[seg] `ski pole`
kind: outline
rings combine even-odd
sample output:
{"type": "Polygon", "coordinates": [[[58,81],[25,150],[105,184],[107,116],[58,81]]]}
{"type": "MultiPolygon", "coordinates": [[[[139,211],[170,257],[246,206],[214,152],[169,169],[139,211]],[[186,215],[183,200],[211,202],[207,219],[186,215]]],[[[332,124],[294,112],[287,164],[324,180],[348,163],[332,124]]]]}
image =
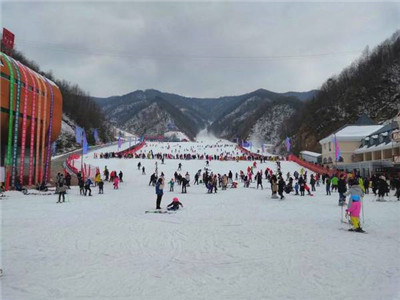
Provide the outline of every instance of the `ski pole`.
{"type": "Polygon", "coordinates": [[[364,222],[365,224],[364,217],[364,208],[363,201],[363,197],[361,197],[361,204],[362,208],[361,206],[362,210],[362,221],[363,227],[365,225],[364,222]]]}
{"type": "Polygon", "coordinates": [[[343,206],[341,206],[341,222],[343,223],[344,222],[343,217],[343,206]]]}

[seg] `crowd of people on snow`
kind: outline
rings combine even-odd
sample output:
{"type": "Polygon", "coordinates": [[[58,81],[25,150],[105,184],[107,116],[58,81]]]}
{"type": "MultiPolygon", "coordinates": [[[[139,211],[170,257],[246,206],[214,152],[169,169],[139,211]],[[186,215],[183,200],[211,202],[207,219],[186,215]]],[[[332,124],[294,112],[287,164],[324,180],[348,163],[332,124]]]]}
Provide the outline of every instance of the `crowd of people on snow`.
{"type": "MultiPolygon", "coordinates": [[[[359,213],[361,205],[360,201],[365,194],[373,193],[377,197],[376,201],[385,201],[384,197],[389,196],[390,190],[395,190],[394,194],[400,202],[400,178],[395,178],[387,179],[382,175],[374,175],[370,178],[364,178],[355,174],[339,175],[341,176],[324,174],[309,174],[308,171],[302,168],[292,174],[289,172],[284,175],[281,171],[280,161],[276,161],[277,166],[275,171],[267,167],[265,170],[257,168],[257,161],[255,161],[244,171],[242,170],[234,174],[230,171],[224,174],[214,174],[209,168],[209,160],[203,170],[199,169],[195,174],[192,181],[188,171],[183,176],[179,171],[183,170],[181,161],[173,176],[168,182],[170,192],[175,192],[175,185],[181,186],[181,193],[187,193],[187,189],[191,184],[196,185],[203,184],[206,189],[207,193],[217,193],[218,189],[225,190],[228,188],[237,188],[240,181],[244,188],[249,188],[250,184],[254,183],[257,189],[264,189],[263,181],[265,180],[270,186],[271,194],[272,198],[283,200],[287,194],[292,194],[302,196],[308,195],[313,197],[313,192],[323,184],[328,197],[333,192],[338,194],[338,205],[343,206],[347,205],[347,212],[351,218],[351,222],[355,231],[362,231],[358,221],[359,213]],[[346,203],[347,195],[349,197],[346,203]]],[[[155,186],[155,191],[157,196],[156,205],[156,209],[160,209],[160,206],[166,181],[163,171],[158,178],[157,171],[150,175],[149,185],[155,186]]],[[[139,161],[138,168],[140,170],[141,163],[139,161]]]]}
{"type": "MultiPolygon", "coordinates": [[[[92,196],[92,187],[98,187],[98,194],[104,194],[104,182],[111,182],[114,189],[118,189],[121,182],[123,182],[123,173],[121,170],[117,175],[117,171],[109,171],[106,165],[102,176],[99,169],[97,170],[94,178],[94,183],[90,177],[85,178],[80,171],[76,174],[77,178],[80,194],[84,196],[92,196]]],[[[66,174],[58,173],[55,180],[56,188],[55,194],[58,194],[58,199],[57,203],[65,202],[65,196],[71,185],[71,175],[67,171],[66,174]]],[[[37,189],[42,190],[42,187],[37,189]]]]}

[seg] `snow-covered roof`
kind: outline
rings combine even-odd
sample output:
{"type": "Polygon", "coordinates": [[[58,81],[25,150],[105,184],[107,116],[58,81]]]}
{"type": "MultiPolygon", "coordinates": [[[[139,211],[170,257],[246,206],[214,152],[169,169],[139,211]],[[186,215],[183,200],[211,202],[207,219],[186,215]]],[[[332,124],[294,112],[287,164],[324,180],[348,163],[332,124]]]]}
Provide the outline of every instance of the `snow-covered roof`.
{"type": "Polygon", "coordinates": [[[383,127],[385,125],[378,125],[358,126],[351,125],[343,128],[337,132],[328,136],[321,140],[320,139],[320,144],[332,141],[335,135],[337,139],[339,141],[360,141],[367,136],[373,133],[383,127]]]}
{"type": "Polygon", "coordinates": [[[321,153],[318,153],[310,151],[301,151],[300,153],[304,155],[306,155],[314,157],[318,157],[322,155],[321,153]]]}
{"type": "Polygon", "coordinates": [[[364,146],[355,150],[354,153],[357,154],[370,152],[377,151],[394,148],[394,147],[398,147],[400,146],[400,142],[394,142],[392,143],[382,143],[379,145],[374,145],[370,147],[366,146],[364,146]]]}

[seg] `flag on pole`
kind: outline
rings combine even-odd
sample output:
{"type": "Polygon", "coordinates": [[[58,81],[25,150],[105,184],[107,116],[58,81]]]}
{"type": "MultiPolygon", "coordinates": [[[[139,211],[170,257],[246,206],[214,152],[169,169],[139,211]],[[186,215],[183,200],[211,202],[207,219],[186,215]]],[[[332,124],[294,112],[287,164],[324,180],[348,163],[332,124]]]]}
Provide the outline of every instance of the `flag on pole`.
{"type": "Polygon", "coordinates": [[[52,156],[55,156],[56,154],[56,148],[57,144],[55,140],[52,144],[52,156]]]}
{"type": "Polygon", "coordinates": [[[76,125],[75,132],[76,143],[82,144],[83,133],[83,129],[81,127],[77,126],[76,125]]]}
{"type": "Polygon", "coordinates": [[[289,137],[287,137],[285,142],[286,146],[287,153],[288,152],[290,152],[291,145],[291,141],[289,137]]]}
{"type": "Polygon", "coordinates": [[[118,149],[120,149],[122,145],[122,140],[120,136],[118,136],[118,149]]]}
{"type": "Polygon", "coordinates": [[[98,133],[98,130],[96,129],[94,129],[93,133],[94,139],[96,143],[99,143],[100,141],[98,133]]]}
{"type": "Polygon", "coordinates": [[[341,152],[338,141],[336,137],[336,135],[334,135],[334,139],[333,143],[334,141],[335,153],[335,158],[336,162],[340,160],[341,154],[341,152]]]}
{"type": "Polygon", "coordinates": [[[89,150],[89,146],[87,140],[85,132],[83,130],[83,135],[82,133],[83,139],[83,154],[87,154],[89,150]]]}
{"type": "Polygon", "coordinates": [[[242,143],[242,147],[250,147],[250,143],[245,140],[243,140],[242,143]]]}

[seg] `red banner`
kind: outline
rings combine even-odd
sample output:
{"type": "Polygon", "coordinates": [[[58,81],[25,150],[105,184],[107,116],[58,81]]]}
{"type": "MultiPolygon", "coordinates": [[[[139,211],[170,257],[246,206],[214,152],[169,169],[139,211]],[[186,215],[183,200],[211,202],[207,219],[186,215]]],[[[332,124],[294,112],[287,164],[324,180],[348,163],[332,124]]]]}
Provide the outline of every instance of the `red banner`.
{"type": "Polygon", "coordinates": [[[7,48],[11,50],[14,46],[14,43],[15,35],[11,32],[5,28],[3,28],[2,44],[7,48]]]}

